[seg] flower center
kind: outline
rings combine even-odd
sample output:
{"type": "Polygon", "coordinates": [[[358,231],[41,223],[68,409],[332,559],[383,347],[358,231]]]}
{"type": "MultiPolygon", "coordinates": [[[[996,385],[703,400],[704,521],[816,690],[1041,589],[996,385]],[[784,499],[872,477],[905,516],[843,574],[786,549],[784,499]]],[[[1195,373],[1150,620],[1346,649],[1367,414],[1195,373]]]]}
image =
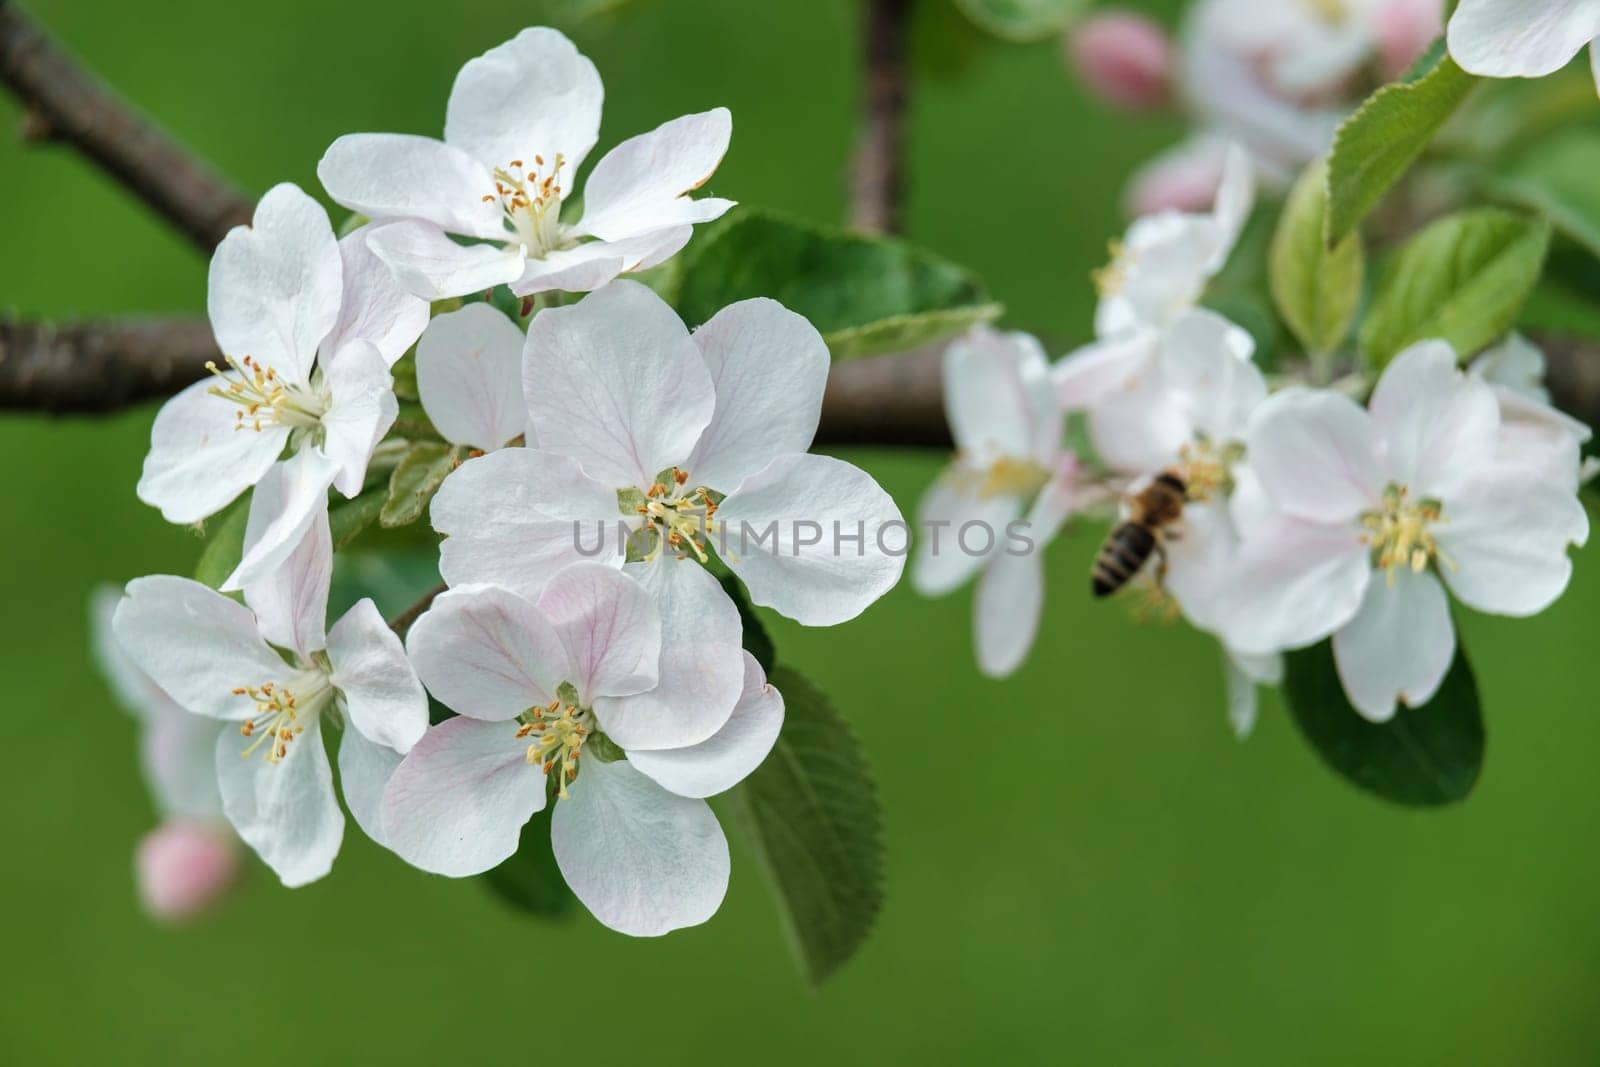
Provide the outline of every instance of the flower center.
{"type": "Polygon", "coordinates": [[[256,715],[240,724],[240,733],[246,738],[254,739],[241,753],[241,758],[248,758],[265,746],[265,758],[269,764],[276,764],[287,755],[289,745],[302,734],[308,725],[314,725],[332,690],[324,676],[308,676],[314,678],[299,694],[282,684],[270,681],[258,686],[241,686],[232,690],[233,695],[248,695],[256,704],[256,715]]]}
{"type": "Polygon", "coordinates": [[[1344,23],[1350,16],[1350,11],[1345,0],[1304,0],[1306,6],[1310,8],[1313,15],[1328,24],[1336,25],[1344,23]]]}
{"type": "Polygon", "coordinates": [[[1449,567],[1455,565],[1440,551],[1430,527],[1444,521],[1441,502],[1429,499],[1411,502],[1406,487],[1391,485],[1384,491],[1382,507],[1363,513],[1360,520],[1364,531],[1362,541],[1373,548],[1375,566],[1385,571],[1392,586],[1396,570],[1404,567],[1420,574],[1436,556],[1449,567]]]}
{"type": "Polygon", "coordinates": [[[510,227],[514,230],[529,256],[542,259],[550,252],[565,247],[559,218],[563,191],[557,182],[560,171],[567,161],[559,152],[554,158],[554,164],[546,173],[544,157],[534,156],[534,169],[526,170],[522,160],[512,160],[507,166],[494,169],[495,193],[482,197],[484,202],[499,201],[510,227]]]}
{"type": "Polygon", "coordinates": [[[1126,283],[1129,270],[1132,264],[1132,255],[1120,240],[1113,240],[1108,243],[1109,262],[1104,266],[1091,271],[1091,278],[1098,295],[1103,298],[1114,296],[1121,292],[1126,283]]]}
{"type": "Polygon", "coordinates": [[[205,366],[221,383],[208,388],[208,392],[236,405],[236,430],[248,429],[259,432],[269,426],[281,426],[298,429],[318,427],[327,407],[326,401],[315,390],[285,383],[273,368],[262,365],[248,355],[241,358],[225,357],[229,370],[222,370],[212,361],[205,366]]]}
{"type": "Polygon", "coordinates": [[[1001,496],[1028,497],[1040,490],[1049,479],[1049,471],[1030,460],[1002,454],[986,466],[957,459],[962,478],[972,479],[965,484],[971,485],[975,482],[975,491],[979,498],[986,500],[1001,496]]]}
{"type": "Polygon", "coordinates": [[[1206,501],[1231,489],[1231,468],[1243,458],[1244,448],[1238,442],[1214,443],[1204,437],[1198,437],[1180,448],[1178,468],[1186,489],[1186,498],[1191,501],[1206,501]]]}
{"type": "Polygon", "coordinates": [[[595,733],[595,720],[591,710],[579,706],[575,689],[565,682],[558,692],[558,698],[547,705],[530,708],[517,718],[520,724],[515,736],[520,740],[527,740],[526,761],[529,765],[539,766],[545,775],[557,774],[558,797],[568,799],[568,786],[575,782],[579,772],[579,761],[584,744],[595,733]]]}
{"type": "Polygon", "coordinates": [[[642,557],[652,561],[667,545],[681,560],[691,554],[702,563],[709,561],[704,543],[713,525],[712,521],[720,502],[720,495],[703,485],[688,490],[688,474],[680,468],[674,467],[662,472],[645,493],[630,489],[619,491],[619,503],[626,514],[629,510],[643,517],[645,530],[650,532],[650,544],[642,557]]]}

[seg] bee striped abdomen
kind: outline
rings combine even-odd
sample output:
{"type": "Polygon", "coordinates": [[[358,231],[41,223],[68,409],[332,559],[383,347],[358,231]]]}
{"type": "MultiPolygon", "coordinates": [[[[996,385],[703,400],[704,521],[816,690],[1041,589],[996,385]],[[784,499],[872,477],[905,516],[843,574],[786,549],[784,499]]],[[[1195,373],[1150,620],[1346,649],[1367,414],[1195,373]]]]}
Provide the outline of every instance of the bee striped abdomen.
{"type": "Polygon", "coordinates": [[[1104,597],[1118,590],[1130,580],[1151,556],[1156,546],[1155,536],[1151,530],[1134,522],[1123,522],[1113,530],[1098,554],[1092,572],[1092,588],[1095,597],[1104,597]]]}

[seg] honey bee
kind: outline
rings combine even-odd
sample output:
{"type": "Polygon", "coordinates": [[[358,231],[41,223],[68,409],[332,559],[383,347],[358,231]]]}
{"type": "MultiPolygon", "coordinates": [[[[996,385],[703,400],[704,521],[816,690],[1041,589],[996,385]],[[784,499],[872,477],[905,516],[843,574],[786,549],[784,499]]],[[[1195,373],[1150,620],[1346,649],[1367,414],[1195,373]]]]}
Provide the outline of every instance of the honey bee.
{"type": "Polygon", "coordinates": [[[1161,543],[1181,517],[1187,494],[1186,480],[1175,469],[1169,468],[1156,475],[1151,482],[1128,499],[1129,517],[1112,529],[1097,556],[1092,571],[1093,596],[1100,598],[1114,593],[1134,577],[1153,555],[1160,558],[1160,569],[1164,571],[1165,557],[1161,543]]]}

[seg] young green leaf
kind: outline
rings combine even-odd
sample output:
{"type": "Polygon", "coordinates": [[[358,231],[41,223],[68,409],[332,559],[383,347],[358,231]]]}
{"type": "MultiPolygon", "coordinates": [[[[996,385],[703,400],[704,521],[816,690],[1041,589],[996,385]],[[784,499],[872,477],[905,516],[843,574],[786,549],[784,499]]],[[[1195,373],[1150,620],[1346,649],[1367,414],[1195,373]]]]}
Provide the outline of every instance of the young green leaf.
{"type": "Polygon", "coordinates": [[[250,498],[248,494],[234,501],[226,510],[207,521],[206,539],[194,572],[194,579],[216,590],[228,578],[237,567],[243,556],[243,543],[249,512],[250,498]]]}
{"type": "Polygon", "coordinates": [[[1349,705],[1338,676],[1330,641],[1287,654],[1284,693],[1292,717],[1315,751],[1331,769],[1359,787],[1394,803],[1411,806],[1437,806],[1460,801],[1470,793],[1480,775],[1485,749],[1484,725],[1474,678],[1464,654],[1460,650],[1434,698],[1419,708],[1400,708],[1389,723],[1376,724],[1364,719],[1349,705]]]}
{"type": "Polygon", "coordinates": [[[776,745],[761,767],[726,795],[729,808],[758,857],[807,980],[816,987],[853,956],[868,935],[882,903],[883,853],[880,811],[876,791],[858,741],[824,695],[794,671],[779,666],[769,678],[785,698],[785,723],[776,745]]]}
{"type": "Polygon", "coordinates": [[[425,512],[429,503],[445,479],[457,466],[461,457],[461,449],[454,445],[432,442],[414,442],[401,458],[391,475],[385,500],[379,514],[379,522],[386,527],[404,526],[417,521],[425,512]]]}
{"type": "Polygon", "coordinates": [[[1336,133],[1327,171],[1329,198],[1325,240],[1331,247],[1344,239],[1401,178],[1468,95],[1477,82],[1436,46],[1436,60],[1414,77],[1382,87],[1341,124],[1336,133]]]}
{"type": "Polygon", "coordinates": [[[479,876],[484,885],[503,902],[518,910],[543,918],[557,918],[567,913],[575,900],[560,871],[553,854],[550,823],[552,808],[548,803],[543,810],[534,814],[522,831],[517,852],[499,865],[479,876]]]}
{"type": "Polygon", "coordinates": [[[685,254],[674,303],[681,316],[692,326],[705,322],[727,304],[753,297],[772,297],[808,319],[822,333],[835,359],[902,350],[958,334],[973,324],[997,318],[1002,307],[990,301],[981,281],[967,269],[898,240],[853,234],[770,212],[740,209],[715,225],[685,254]]]}
{"type": "Polygon", "coordinates": [[[388,487],[380,485],[347,500],[337,498],[330,504],[329,517],[334,550],[338,551],[346,547],[377,520],[388,496],[388,487]]]}
{"type": "Polygon", "coordinates": [[[1409,242],[1387,265],[1360,334],[1361,347],[1374,367],[1381,367],[1406,347],[1425,338],[1444,338],[1465,358],[1507,331],[1538,281],[1550,241],[1550,225],[1543,220],[1495,209],[1476,209],[1438,219],[1409,242]]]}
{"type": "Polygon", "coordinates": [[[751,604],[738,577],[730,572],[719,575],[719,580],[738,611],[742,626],[742,642],[744,647],[757,661],[765,673],[771,675],[775,664],[775,647],[769,634],[751,604]]]}
{"type": "Polygon", "coordinates": [[[1018,43],[1028,43],[1059,34],[1087,5],[1087,0],[955,0],[956,5],[979,27],[999,38],[1018,43]]]}
{"type": "Polygon", "coordinates": [[[1281,315],[1307,353],[1317,355],[1335,351],[1347,335],[1361,296],[1364,268],[1364,255],[1359,233],[1352,232],[1331,249],[1324,240],[1327,209],[1326,162],[1316,162],[1306,169],[1293,187],[1278,224],[1269,255],[1271,291],[1281,315]]]}
{"type": "Polygon", "coordinates": [[[1486,182],[1490,191],[1501,198],[1540,213],[1560,232],[1584,246],[1593,256],[1600,257],[1600,175],[1600,133],[1592,129],[1578,129],[1535,146],[1519,158],[1507,173],[1490,177],[1486,182]]]}

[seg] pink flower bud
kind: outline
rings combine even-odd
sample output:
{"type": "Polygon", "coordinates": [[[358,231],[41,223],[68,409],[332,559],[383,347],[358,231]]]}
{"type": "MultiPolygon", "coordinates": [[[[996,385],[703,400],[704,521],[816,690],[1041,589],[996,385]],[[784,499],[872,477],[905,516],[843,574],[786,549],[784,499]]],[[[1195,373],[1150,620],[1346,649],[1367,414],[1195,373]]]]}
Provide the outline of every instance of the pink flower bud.
{"type": "Polygon", "coordinates": [[[1373,30],[1377,38],[1383,72],[1387,78],[1396,78],[1406,70],[1443,31],[1443,0],[1389,0],[1372,13],[1373,30]]]}
{"type": "Polygon", "coordinates": [[[1085,19],[1068,36],[1066,43],[1069,59],[1090,91],[1111,105],[1130,110],[1158,109],[1167,103],[1171,96],[1172,48],[1166,32],[1150,19],[1133,13],[1112,11],[1085,19]]]}
{"type": "Polygon", "coordinates": [[[230,830],[202,822],[170,820],[144,836],[137,848],[135,862],[139,894],[146,913],[157,920],[176,922],[193,918],[220,899],[234,884],[238,869],[238,850],[230,830]]]}

